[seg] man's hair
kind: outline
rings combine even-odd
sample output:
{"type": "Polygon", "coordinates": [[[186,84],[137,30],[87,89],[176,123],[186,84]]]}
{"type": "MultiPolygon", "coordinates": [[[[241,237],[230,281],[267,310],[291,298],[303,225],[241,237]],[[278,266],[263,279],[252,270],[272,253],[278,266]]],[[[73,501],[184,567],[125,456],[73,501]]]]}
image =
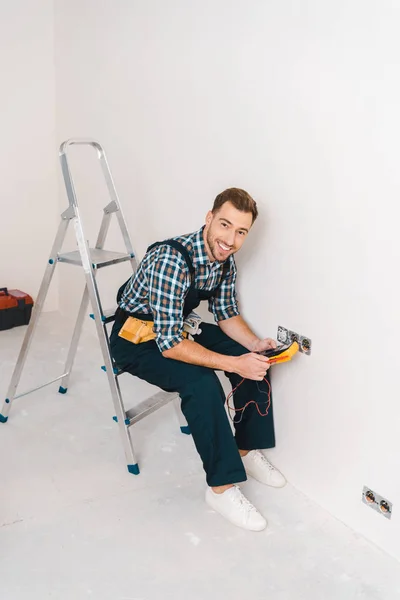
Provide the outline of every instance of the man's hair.
{"type": "Polygon", "coordinates": [[[227,202],[231,202],[236,209],[242,212],[251,213],[252,215],[252,224],[256,220],[258,213],[257,205],[253,198],[244,190],[237,188],[228,188],[216,197],[213,205],[212,212],[214,214],[227,202]]]}

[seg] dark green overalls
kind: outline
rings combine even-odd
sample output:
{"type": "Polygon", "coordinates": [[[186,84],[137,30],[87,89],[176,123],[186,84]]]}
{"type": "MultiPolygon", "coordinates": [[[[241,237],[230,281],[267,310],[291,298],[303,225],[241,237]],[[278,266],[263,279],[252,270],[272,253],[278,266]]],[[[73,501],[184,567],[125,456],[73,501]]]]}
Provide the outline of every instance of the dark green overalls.
{"type": "MultiPolygon", "coordinates": [[[[194,365],[163,357],[154,339],[137,345],[117,336],[126,319],[130,316],[153,321],[153,314],[130,313],[118,308],[110,340],[112,355],[118,367],[166,391],[179,393],[181,400],[181,408],[190,428],[196,448],[202,459],[208,485],[214,487],[246,480],[246,474],[238,449],[248,450],[270,448],[275,446],[272,400],[267,417],[260,416],[254,404],[249,405],[243,413],[236,413],[234,438],[224,405],[225,395],[218,378],[213,369],[194,365]]],[[[224,355],[239,356],[249,351],[228,337],[217,325],[201,323],[202,333],[194,337],[197,343],[210,350],[224,355]]],[[[192,284],[185,299],[184,308],[184,319],[203,301],[213,296],[226,275],[228,264],[224,268],[221,281],[215,289],[208,291],[195,289],[194,268],[187,250],[183,245],[173,239],[151,245],[148,251],[157,245],[166,243],[177,249],[185,259],[192,277],[192,284]]],[[[267,383],[247,380],[235,392],[233,400],[236,408],[241,408],[250,400],[258,401],[261,412],[265,412],[268,387],[267,383]]],[[[243,379],[236,373],[224,373],[229,379],[233,388],[243,379]]],[[[120,301],[126,283],[118,291],[117,301],[120,301]]]]}

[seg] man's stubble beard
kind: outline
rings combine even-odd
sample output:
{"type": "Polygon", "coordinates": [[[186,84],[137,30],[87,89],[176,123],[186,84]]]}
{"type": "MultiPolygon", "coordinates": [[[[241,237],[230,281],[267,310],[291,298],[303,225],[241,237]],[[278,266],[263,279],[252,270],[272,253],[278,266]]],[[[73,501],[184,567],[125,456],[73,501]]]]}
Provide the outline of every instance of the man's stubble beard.
{"type": "MultiPolygon", "coordinates": [[[[206,237],[207,244],[209,248],[213,258],[216,262],[218,259],[216,256],[215,252],[215,248],[217,243],[216,241],[214,242],[211,236],[211,233],[210,228],[207,232],[206,237]]],[[[232,250],[228,255],[224,261],[225,262],[231,255],[235,253],[234,249],[232,249],[232,250]]]]}

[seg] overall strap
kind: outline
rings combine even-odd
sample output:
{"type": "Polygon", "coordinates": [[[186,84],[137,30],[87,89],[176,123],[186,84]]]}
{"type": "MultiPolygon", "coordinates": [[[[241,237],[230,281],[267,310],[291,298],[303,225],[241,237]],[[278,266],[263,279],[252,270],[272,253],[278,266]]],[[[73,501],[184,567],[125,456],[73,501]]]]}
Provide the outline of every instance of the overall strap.
{"type": "MultiPolygon", "coordinates": [[[[162,242],[156,242],[152,244],[148,247],[146,252],[148,252],[154,248],[163,244],[166,244],[178,250],[184,258],[186,262],[189,269],[190,275],[193,282],[194,278],[194,274],[195,270],[188,251],[181,243],[175,240],[166,240],[162,242]]],[[[132,278],[130,277],[119,289],[117,295],[117,303],[119,304],[126,286],[132,278]]]]}
{"type": "Polygon", "coordinates": [[[158,246],[165,244],[170,246],[177,250],[177,251],[181,253],[187,264],[191,277],[193,277],[195,270],[191,259],[188,251],[184,245],[177,241],[169,239],[162,242],[156,242],[151,245],[147,248],[147,252],[158,246]]]}
{"type": "MultiPolygon", "coordinates": [[[[147,252],[160,245],[165,244],[170,246],[174,248],[180,252],[185,259],[186,262],[189,269],[190,274],[193,280],[195,269],[193,264],[188,251],[186,247],[178,241],[170,239],[168,239],[162,242],[156,242],[151,245],[147,248],[147,252]]],[[[227,274],[230,269],[230,258],[224,264],[221,279],[214,291],[220,288],[227,274]]]]}

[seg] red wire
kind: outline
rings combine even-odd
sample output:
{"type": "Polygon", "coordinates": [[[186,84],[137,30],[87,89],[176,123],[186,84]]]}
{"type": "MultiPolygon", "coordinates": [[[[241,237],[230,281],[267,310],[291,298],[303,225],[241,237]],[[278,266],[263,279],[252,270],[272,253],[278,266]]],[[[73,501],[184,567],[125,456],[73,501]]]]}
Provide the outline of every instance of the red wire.
{"type": "MultiPolygon", "coordinates": [[[[250,401],[246,403],[244,407],[238,409],[233,406],[230,406],[229,401],[233,396],[235,392],[245,380],[244,377],[237,385],[228,395],[226,399],[226,403],[229,410],[233,410],[235,412],[242,412],[251,404],[255,404],[258,412],[260,416],[267,416],[270,407],[271,401],[271,387],[269,381],[265,378],[262,379],[268,384],[268,400],[266,401],[267,405],[265,413],[262,413],[259,408],[259,403],[254,400],[250,400],[250,401]]],[[[234,423],[234,418],[231,417],[231,419],[234,423]]]]}

